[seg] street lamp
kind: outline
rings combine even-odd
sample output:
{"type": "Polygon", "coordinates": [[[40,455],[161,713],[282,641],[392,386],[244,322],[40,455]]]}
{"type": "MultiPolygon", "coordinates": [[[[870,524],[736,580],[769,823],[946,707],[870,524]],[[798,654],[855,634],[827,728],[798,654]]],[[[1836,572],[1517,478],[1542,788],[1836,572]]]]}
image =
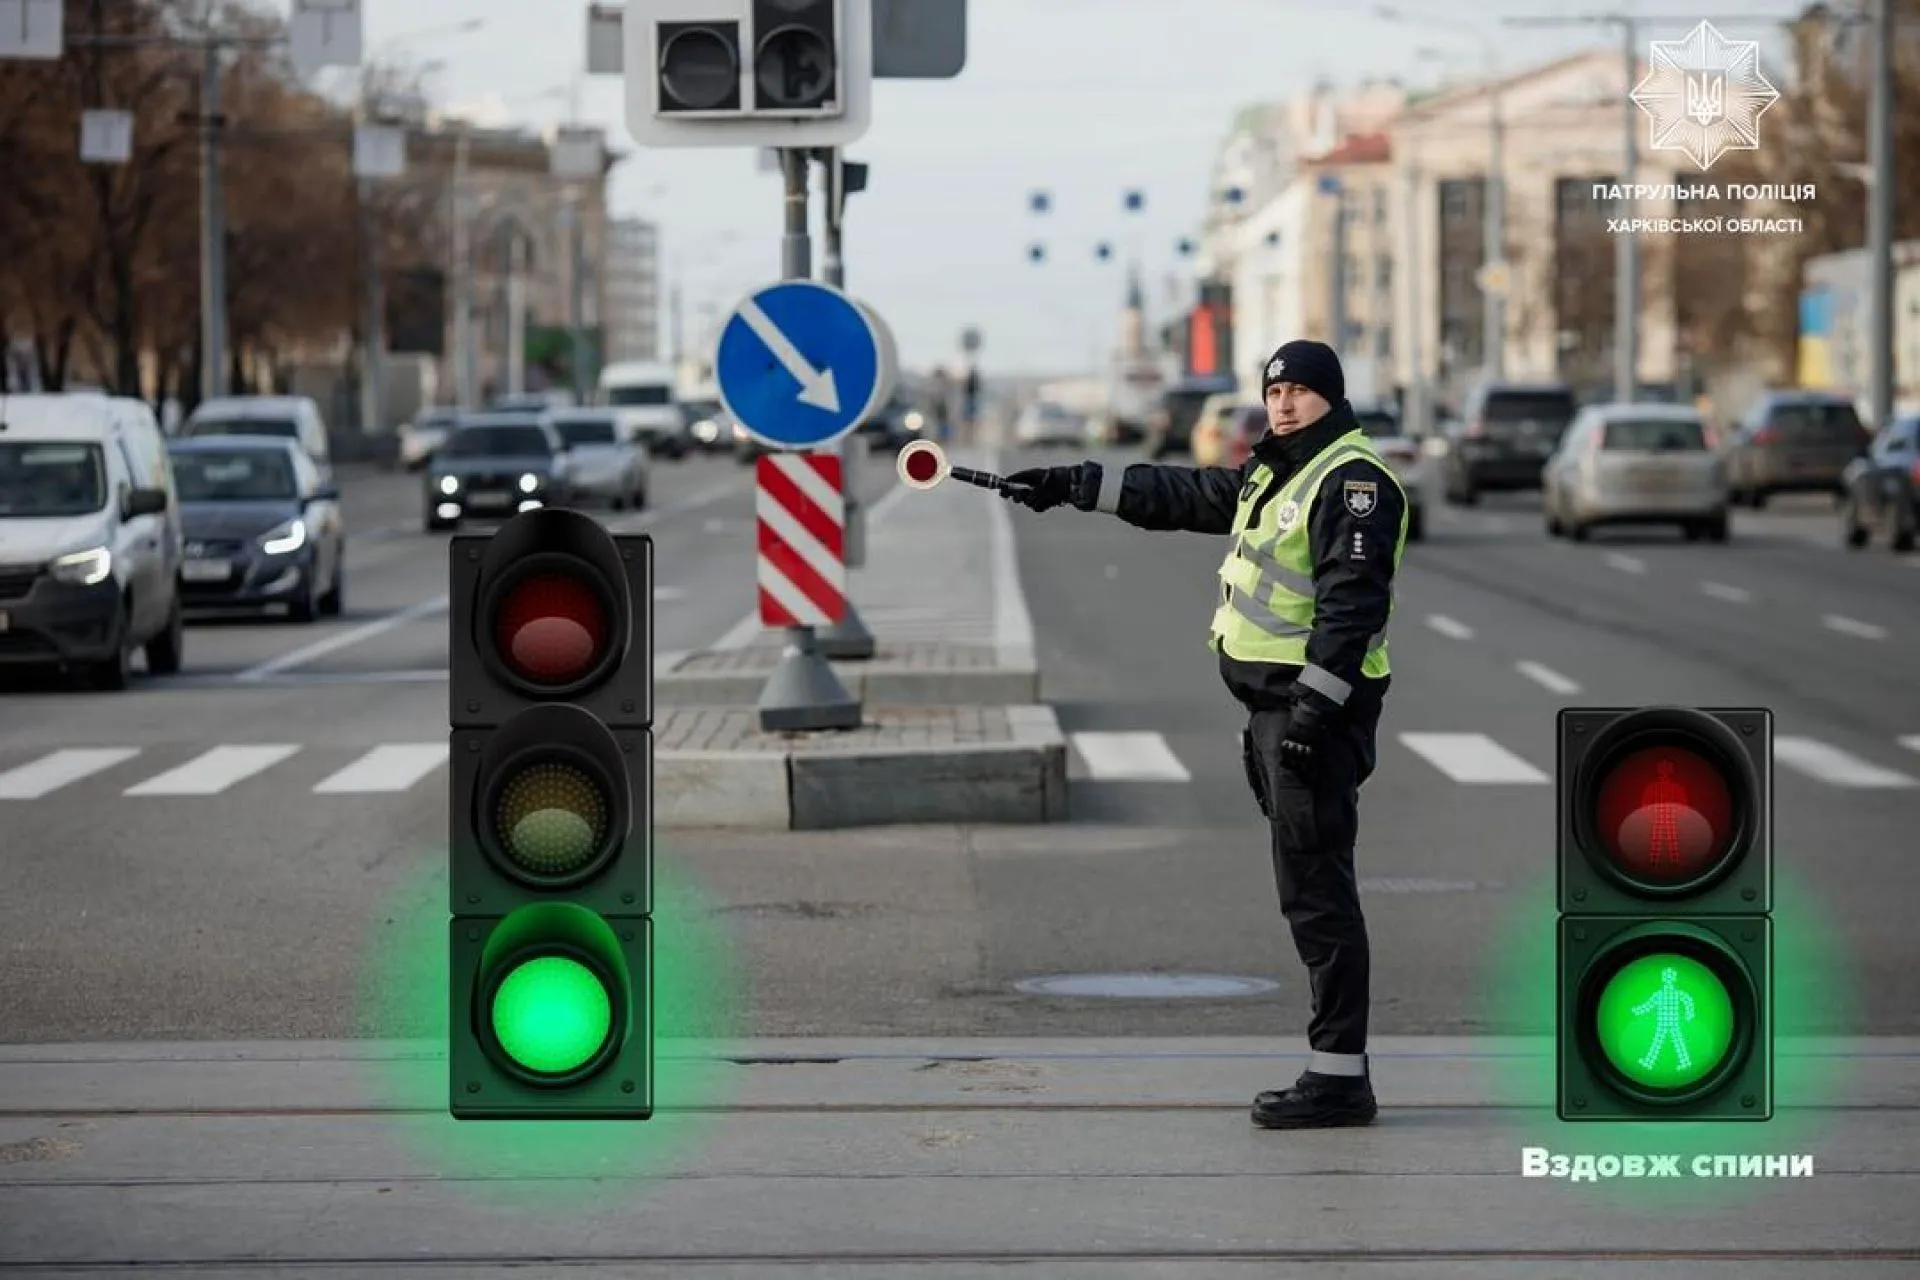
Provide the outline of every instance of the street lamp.
{"type": "Polygon", "coordinates": [[[1389,5],[1375,6],[1374,15],[1383,20],[1465,36],[1479,43],[1486,77],[1489,106],[1486,202],[1483,219],[1483,267],[1480,285],[1483,295],[1483,362],[1486,374],[1495,380],[1504,377],[1506,336],[1505,299],[1507,270],[1505,244],[1504,120],[1497,52],[1490,33],[1472,25],[1406,13],[1389,5]]]}

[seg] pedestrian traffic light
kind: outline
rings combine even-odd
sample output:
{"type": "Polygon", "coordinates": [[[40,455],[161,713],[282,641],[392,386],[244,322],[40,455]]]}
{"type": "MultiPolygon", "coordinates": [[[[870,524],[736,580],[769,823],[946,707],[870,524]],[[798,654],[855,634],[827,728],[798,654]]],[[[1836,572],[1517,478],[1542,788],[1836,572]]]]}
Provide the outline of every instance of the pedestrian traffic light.
{"type": "Polygon", "coordinates": [[[652,937],[652,556],[646,535],[612,536],[590,517],[560,508],[522,512],[492,535],[456,535],[450,549],[450,1112],[456,1119],[647,1119],[653,1108],[652,937]]]}
{"type": "Polygon", "coordinates": [[[1653,709],[1567,709],[1558,718],[1557,1110],[1562,1120],[1768,1120],[1772,1111],[1772,940],[1771,713],[1764,710],[1653,709]]]}

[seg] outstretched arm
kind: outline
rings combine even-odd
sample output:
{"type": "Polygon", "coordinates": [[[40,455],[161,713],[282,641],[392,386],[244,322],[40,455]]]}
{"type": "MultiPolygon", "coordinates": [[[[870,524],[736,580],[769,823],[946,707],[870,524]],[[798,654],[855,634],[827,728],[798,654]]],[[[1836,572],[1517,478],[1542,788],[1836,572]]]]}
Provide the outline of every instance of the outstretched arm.
{"type": "Polygon", "coordinates": [[[1074,502],[1080,509],[1106,512],[1139,529],[1158,531],[1180,531],[1224,536],[1231,531],[1246,467],[1189,467],[1142,463],[1112,468],[1090,463],[1085,465],[1089,474],[1074,502]]]}

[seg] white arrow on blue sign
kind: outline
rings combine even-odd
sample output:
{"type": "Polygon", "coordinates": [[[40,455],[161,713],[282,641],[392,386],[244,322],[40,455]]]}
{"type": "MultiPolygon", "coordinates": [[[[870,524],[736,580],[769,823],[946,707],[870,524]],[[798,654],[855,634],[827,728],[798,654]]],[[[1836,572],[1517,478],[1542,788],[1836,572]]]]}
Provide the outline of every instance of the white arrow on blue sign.
{"type": "Polygon", "coordinates": [[[811,281],[786,281],[758,289],[736,307],[721,330],[714,361],[715,378],[724,408],[746,431],[769,447],[812,450],[835,442],[873,414],[889,379],[883,341],[859,303],[831,286],[811,281]]]}

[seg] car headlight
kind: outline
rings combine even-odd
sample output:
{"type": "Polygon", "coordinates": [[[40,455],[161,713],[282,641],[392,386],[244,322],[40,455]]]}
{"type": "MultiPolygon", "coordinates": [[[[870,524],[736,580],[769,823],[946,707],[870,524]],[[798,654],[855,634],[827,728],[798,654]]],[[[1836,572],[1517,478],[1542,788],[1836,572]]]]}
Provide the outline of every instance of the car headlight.
{"type": "Polygon", "coordinates": [[[526,473],[521,476],[518,483],[520,491],[527,494],[531,494],[537,491],[541,484],[541,477],[533,473],[526,473]]]}
{"type": "Polygon", "coordinates": [[[460,482],[458,478],[451,475],[440,477],[438,484],[439,491],[444,495],[452,496],[458,492],[460,482]]]}
{"type": "Polygon", "coordinates": [[[904,426],[910,432],[920,432],[925,424],[925,419],[923,414],[917,411],[912,411],[905,415],[904,426]]]}
{"type": "Polygon", "coordinates": [[[50,571],[55,580],[70,584],[88,586],[96,585],[106,580],[112,573],[112,554],[109,548],[102,546],[60,556],[51,562],[50,571]]]}
{"type": "Polygon", "coordinates": [[[297,550],[307,542],[307,529],[302,519],[295,518],[271,530],[261,538],[261,547],[268,555],[285,555],[297,550]]]}

